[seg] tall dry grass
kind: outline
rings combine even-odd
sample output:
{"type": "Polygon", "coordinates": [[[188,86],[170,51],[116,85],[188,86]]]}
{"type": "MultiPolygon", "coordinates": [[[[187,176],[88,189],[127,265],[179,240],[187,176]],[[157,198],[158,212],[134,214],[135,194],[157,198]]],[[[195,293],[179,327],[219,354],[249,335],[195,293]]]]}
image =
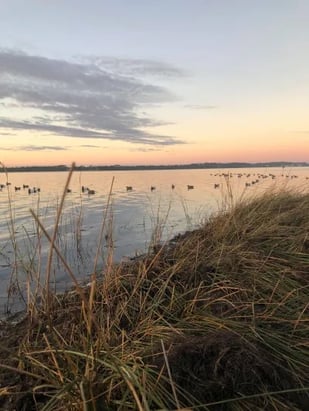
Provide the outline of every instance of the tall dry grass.
{"type": "MultiPolygon", "coordinates": [[[[35,410],[171,410],[179,409],[228,410],[305,410],[308,403],[308,378],[309,372],[308,337],[309,217],[309,194],[292,191],[267,192],[256,198],[232,204],[230,208],[208,219],[200,229],[179,236],[164,244],[160,244],[145,257],[115,265],[109,258],[103,278],[98,277],[96,259],[90,284],[86,288],[79,285],[70,267],[65,267],[75,282],[75,289],[61,295],[52,294],[50,289],[37,309],[31,311],[26,319],[14,327],[3,327],[1,344],[5,354],[1,356],[0,393],[0,409],[35,410]]],[[[65,260],[56,245],[54,237],[49,237],[51,247],[66,266],[65,260]]],[[[49,235],[34,213],[37,222],[44,235],[49,235]]],[[[102,234],[108,220],[103,217],[102,234]]]]}

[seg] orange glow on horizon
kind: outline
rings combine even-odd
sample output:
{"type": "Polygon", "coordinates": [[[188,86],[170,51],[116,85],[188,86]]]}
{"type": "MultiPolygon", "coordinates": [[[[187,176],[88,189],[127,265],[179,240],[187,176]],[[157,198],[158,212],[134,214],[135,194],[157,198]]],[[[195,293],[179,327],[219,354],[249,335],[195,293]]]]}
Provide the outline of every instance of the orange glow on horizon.
{"type": "Polygon", "coordinates": [[[81,139],[53,136],[51,145],[51,136],[36,136],[26,132],[22,132],[6,141],[6,147],[0,148],[0,161],[8,167],[20,166],[43,165],[69,165],[73,162],[79,165],[155,165],[201,163],[210,162],[263,162],[278,161],[309,162],[309,142],[308,133],[292,131],[292,126],[280,129],[269,128],[260,126],[257,130],[250,130],[247,126],[228,129],[230,122],[221,124],[217,120],[216,125],[210,124],[205,125],[201,120],[194,122],[187,120],[179,125],[173,125],[150,130],[159,134],[172,135],[188,143],[162,146],[154,146],[130,143],[123,141],[117,141],[93,139],[81,139]],[[26,140],[29,146],[24,146],[26,140]],[[40,146],[36,149],[39,140],[40,146]]]}

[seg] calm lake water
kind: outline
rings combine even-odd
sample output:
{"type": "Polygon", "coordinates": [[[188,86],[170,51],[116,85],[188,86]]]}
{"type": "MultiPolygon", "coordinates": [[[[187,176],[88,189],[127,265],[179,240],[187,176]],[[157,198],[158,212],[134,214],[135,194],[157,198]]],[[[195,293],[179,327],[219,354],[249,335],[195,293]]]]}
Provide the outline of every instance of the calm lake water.
{"type": "MultiPolygon", "coordinates": [[[[106,215],[102,245],[99,250],[99,267],[103,267],[107,256],[108,244],[113,244],[113,257],[116,262],[145,252],[152,242],[159,239],[168,240],[178,233],[193,229],[210,215],[222,208],[230,197],[227,192],[227,183],[231,185],[234,201],[241,196],[255,195],[274,185],[298,186],[308,191],[309,186],[309,168],[252,168],[248,169],[227,169],[132,171],[104,171],[74,172],[69,187],[71,191],[67,193],[57,236],[56,243],[77,278],[84,282],[93,270],[94,257],[97,253],[100,233],[106,215]],[[94,195],[82,190],[82,186],[95,190],[94,195]],[[107,210],[108,200],[112,183],[111,207],[107,210]],[[127,191],[126,186],[131,186],[133,190],[127,191]],[[194,189],[188,189],[187,185],[193,185],[194,189]]],[[[12,284],[17,284],[23,291],[26,283],[35,284],[38,274],[44,280],[49,243],[31,214],[30,209],[38,216],[48,233],[52,236],[57,212],[68,174],[61,172],[11,173],[7,177],[3,171],[0,175],[0,184],[4,185],[0,193],[0,312],[6,305],[8,290],[12,284]],[[22,185],[40,188],[40,192],[30,193],[22,185]]],[[[59,292],[71,286],[70,279],[62,264],[55,256],[53,260],[53,278],[59,292]]]]}

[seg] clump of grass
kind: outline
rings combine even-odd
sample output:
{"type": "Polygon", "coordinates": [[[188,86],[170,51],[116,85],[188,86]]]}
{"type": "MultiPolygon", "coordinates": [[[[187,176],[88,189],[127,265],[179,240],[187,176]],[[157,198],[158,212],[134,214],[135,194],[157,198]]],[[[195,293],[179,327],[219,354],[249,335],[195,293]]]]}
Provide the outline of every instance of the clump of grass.
{"type": "Polygon", "coordinates": [[[180,235],[141,258],[115,265],[109,262],[102,281],[94,273],[89,287],[76,286],[76,290],[59,295],[48,296],[48,303],[35,311],[15,327],[2,327],[2,349],[0,372],[0,409],[35,410],[161,410],[185,409],[222,410],[305,410],[308,403],[308,286],[309,264],[309,194],[289,191],[273,192],[234,205],[228,210],[210,218],[200,229],[180,235]]]}

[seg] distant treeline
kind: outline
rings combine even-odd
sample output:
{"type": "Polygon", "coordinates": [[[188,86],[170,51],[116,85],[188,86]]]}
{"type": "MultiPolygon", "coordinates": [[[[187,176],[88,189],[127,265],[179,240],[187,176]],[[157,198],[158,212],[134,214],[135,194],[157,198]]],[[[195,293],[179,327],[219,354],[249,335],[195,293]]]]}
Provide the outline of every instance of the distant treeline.
{"type": "MultiPolygon", "coordinates": [[[[75,166],[75,170],[80,171],[110,171],[133,170],[164,170],[187,169],[210,169],[233,168],[245,168],[268,167],[309,167],[309,162],[273,162],[257,163],[235,162],[229,162],[227,163],[197,163],[187,164],[165,165],[111,165],[75,166]]],[[[33,166],[13,167],[9,167],[1,171],[16,172],[42,172],[46,171],[50,172],[57,171],[68,171],[71,167],[64,165],[57,165],[55,166],[33,166]]]]}

